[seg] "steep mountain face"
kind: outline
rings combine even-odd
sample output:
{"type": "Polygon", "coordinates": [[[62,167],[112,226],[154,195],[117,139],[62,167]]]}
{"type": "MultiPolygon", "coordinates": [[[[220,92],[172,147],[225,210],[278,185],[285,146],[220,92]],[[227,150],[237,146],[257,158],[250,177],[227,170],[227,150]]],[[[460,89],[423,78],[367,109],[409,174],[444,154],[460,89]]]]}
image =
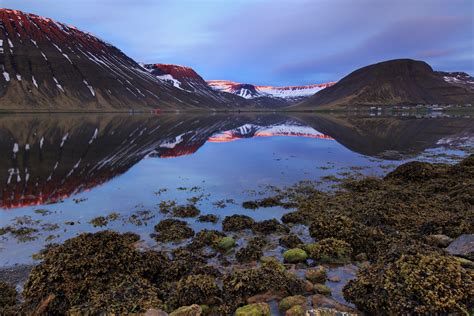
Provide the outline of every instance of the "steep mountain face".
{"type": "Polygon", "coordinates": [[[294,107],[294,109],[311,109],[322,106],[327,107],[397,105],[436,104],[463,104],[474,103],[474,93],[469,89],[447,82],[437,75],[427,63],[408,59],[399,59],[373,64],[357,70],[348,75],[334,85],[321,91],[294,107]]]}
{"type": "Polygon", "coordinates": [[[237,97],[211,89],[204,79],[195,71],[192,68],[184,66],[169,64],[147,64],[143,66],[160,81],[172,85],[176,88],[198,96],[212,100],[214,102],[225,104],[229,104],[235,107],[238,106],[252,106],[252,103],[237,97]]]}
{"type": "Polygon", "coordinates": [[[16,10],[0,9],[0,110],[32,110],[36,111],[47,110],[116,110],[157,108],[162,109],[173,109],[223,107],[233,107],[232,101],[224,104],[206,96],[195,94],[177,87],[171,83],[158,79],[115,47],[97,38],[74,27],[32,14],[27,14],[16,10]]]}
{"type": "Polygon", "coordinates": [[[464,72],[448,72],[436,71],[435,73],[447,82],[474,90],[474,77],[473,77],[468,74],[464,72]]]}
{"type": "Polygon", "coordinates": [[[333,82],[301,86],[289,86],[283,87],[265,86],[261,86],[250,84],[245,84],[222,80],[209,80],[207,82],[213,89],[230,93],[248,99],[252,99],[258,103],[265,103],[270,101],[277,102],[282,105],[290,105],[299,102],[323,89],[336,84],[333,82]]]}

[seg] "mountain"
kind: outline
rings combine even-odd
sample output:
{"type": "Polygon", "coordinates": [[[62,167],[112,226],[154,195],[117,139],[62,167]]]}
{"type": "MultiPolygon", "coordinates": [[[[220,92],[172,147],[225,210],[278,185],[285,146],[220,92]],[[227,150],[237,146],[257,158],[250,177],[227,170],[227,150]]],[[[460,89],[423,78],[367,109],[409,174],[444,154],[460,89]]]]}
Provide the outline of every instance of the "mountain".
{"type": "Polygon", "coordinates": [[[474,77],[473,77],[468,74],[464,72],[448,72],[436,71],[435,73],[442,78],[447,82],[474,90],[474,77]]]}
{"type": "Polygon", "coordinates": [[[463,104],[474,103],[474,92],[464,87],[448,82],[441,77],[425,62],[407,59],[399,59],[378,63],[361,68],[349,74],[334,85],[323,90],[292,108],[295,109],[313,109],[319,107],[331,108],[335,107],[358,106],[401,105],[432,104],[463,104]]]}
{"type": "Polygon", "coordinates": [[[72,26],[32,14],[27,14],[17,10],[0,9],[0,110],[29,111],[97,111],[143,109],[179,109],[230,108],[236,106],[231,98],[217,100],[212,96],[194,93],[178,87],[171,83],[157,78],[114,46],[88,33],[79,30],[72,26]]]}
{"type": "Polygon", "coordinates": [[[235,96],[212,89],[206,82],[195,70],[190,67],[170,64],[145,64],[144,67],[146,69],[158,79],[162,82],[170,84],[177,88],[195,95],[210,99],[216,102],[226,104],[230,103],[234,106],[249,106],[253,105],[252,103],[235,96]]]}
{"type": "Polygon", "coordinates": [[[335,84],[334,82],[301,86],[285,86],[281,87],[267,86],[261,86],[250,84],[240,83],[224,80],[208,80],[207,82],[209,86],[218,91],[223,91],[229,93],[234,94],[246,99],[251,99],[255,102],[262,105],[272,103],[283,106],[297,103],[313,95],[319,91],[335,84]]]}

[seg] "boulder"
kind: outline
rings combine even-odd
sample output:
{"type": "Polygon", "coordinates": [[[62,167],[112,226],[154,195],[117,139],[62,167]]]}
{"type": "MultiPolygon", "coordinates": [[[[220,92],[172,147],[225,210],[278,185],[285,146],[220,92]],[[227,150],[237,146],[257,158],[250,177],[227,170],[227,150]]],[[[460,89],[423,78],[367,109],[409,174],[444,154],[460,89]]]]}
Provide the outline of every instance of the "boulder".
{"type": "Polygon", "coordinates": [[[306,260],[308,256],[306,252],[302,249],[298,248],[295,248],[288,250],[283,253],[284,261],[290,263],[297,263],[306,261],[306,260]]]}
{"type": "Polygon", "coordinates": [[[257,304],[252,304],[246,305],[237,309],[235,312],[235,316],[271,316],[269,304],[265,303],[255,303],[257,304]]]}
{"type": "Polygon", "coordinates": [[[446,251],[452,255],[466,258],[470,260],[474,260],[474,234],[465,234],[460,236],[451,243],[446,249],[446,251]]]}
{"type": "Polygon", "coordinates": [[[290,296],[286,297],[280,301],[279,305],[279,309],[283,311],[285,311],[297,305],[304,306],[305,306],[307,301],[305,296],[300,295],[296,295],[294,296],[290,296]]]}

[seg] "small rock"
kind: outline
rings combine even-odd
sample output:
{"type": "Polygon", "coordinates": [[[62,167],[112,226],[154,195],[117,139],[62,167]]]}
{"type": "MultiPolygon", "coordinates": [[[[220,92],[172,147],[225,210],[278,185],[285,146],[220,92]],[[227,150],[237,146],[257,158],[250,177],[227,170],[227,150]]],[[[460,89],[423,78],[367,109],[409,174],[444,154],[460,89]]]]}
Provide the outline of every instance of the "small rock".
{"type": "Polygon", "coordinates": [[[340,276],[335,275],[333,276],[328,277],[328,280],[332,282],[340,282],[341,280],[340,276]]]}
{"type": "Polygon", "coordinates": [[[312,299],[313,307],[316,308],[325,308],[334,309],[340,312],[346,312],[350,313],[355,311],[351,308],[338,302],[332,298],[330,297],[319,294],[315,294],[317,295],[313,295],[312,299]]]}
{"type": "Polygon", "coordinates": [[[331,296],[331,289],[325,285],[323,284],[314,284],[314,285],[313,289],[315,293],[329,296],[330,294],[331,296]]]}
{"type": "Polygon", "coordinates": [[[305,309],[303,306],[299,305],[295,305],[286,311],[285,316],[305,316],[305,309]]]}
{"type": "Polygon", "coordinates": [[[304,306],[305,306],[307,301],[305,297],[301,295],[297,295],[293,296],[290,296],[286,297],[280,301],[279,305],[279,309],[283,311],[285,311],[297,305],[304,306]]]}
{"type": "Polygon", "coordinates": [[[460,236],[451,243],[446,249],[446,251],[452,255],[456,256],[463,257],[470,260],[474,260],[474,234],[465,234],[460,236]]]}
{"type": "Polygon", "coordinates": [[[360,253],[358,254],[353,258],[357,261],[363,262],[368,260],[367,254],[365,253],[360,253]]]}
{"type": "Polygon", "coordinates": [[[307,292],[308,293],[313,291],[313,287],[314,287],[312,282],[308,280],[305,280],[305,292],[307,292]]]}
{"type": "Polygon", "coordinates": [[[278,295],[272,292],[266,292],[264,293],[255,295],[248,298],[247,297],[247,302],[248,304],[261,303],[267,302],[272,300],[281,299],[281,295],[278,295]]]}
{"type": "Polygon", "coordinates": [[[298,248],[294,248],[289,250],[288,250],[283,253],[284,261],[290,263],[295,263],[302,262],[306,261],[306,260],[308,256],[306,252],[302,249],[298,248]]]}
{"type": "Polygon", "coordinates": [[[174,311],[169,314],[169,316],[198,316],[202,315],[202,310],[200,306],[196,304],[192,304],[194,305],[187,306],[183,306],[174,311]]]}
{"type": "Polygon", "coordinates": [[[235,241],[232,237],[224,237],[220,239],[217,246],[220,249],[227,252],[228,251],[235,246],[236,242],[235,241]]]}
{"type": "Polygon", "coordinates": [[[270,308],[268,304],[266,303],[257,303],[255,304],[251,304],[238,308],[235,312],[235,316],[270,316],[270,308]]]}
{"type": "Polygon", "coordinates": [[[305,278],[314,283],[323,283],[326,281],[327,275],[326,269],[322,266],[317,266],[317,267],[310,269],[306,270],[305,273],[305,278]]]}
{"type": "Polygon", "coordinates": [[[426,237],[426,239],[428,243],[429,244],[436,247],[444,248],[448,246],[453,240],[453,239],[448,236],[440,234],[436,234],[434,235],[430,235],[426,237]]]}
{"type": "Polygon", "coordinates": [[[168,316],[168,313],[164,312],[163,310],[159,310],[151,308],[152,309],[148,309],[145,313],[144,316],[168,316]]]}

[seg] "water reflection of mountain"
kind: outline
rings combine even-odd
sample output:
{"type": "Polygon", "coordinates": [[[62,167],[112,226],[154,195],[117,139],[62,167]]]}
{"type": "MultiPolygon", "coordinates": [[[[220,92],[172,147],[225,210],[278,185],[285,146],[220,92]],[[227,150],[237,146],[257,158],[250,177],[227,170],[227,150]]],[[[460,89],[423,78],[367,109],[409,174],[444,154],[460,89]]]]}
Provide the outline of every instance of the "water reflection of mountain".
{"type": "Polygon", "coordinates": [[[352,151],[365,155],[388,159],[397,159],[418,154],[426,149],[436,147],[440,145],[450,145],[468,142],[472,144],[474,140],[474,120],[471,116],[448,117],[438,117],[434,118],[410,116],[395,116],[375,117],[354,115],[350,116],[342,114],[319,114],[311,115],[304,114],[292,116],[323,133],[332,137],[341,144],[352,151]]]}
{"type": "Polygon", "coordinates": [[[352,150],[366,155],[379,156],[389,150],[415,153],[432,146],[441,140],[455,139],[460,135],[474,135],[472,119],[436,119],[350,118],[321,115],[300,115],[291,117],[275,114],[208,115],[175,115],[153,116],[149,115],[101,114],[75,115],[0,115],[0,208],[10,208],[56,202],[71,195],[97,186],[125,172],[143,158],[148,156],[164,158],[181,156],[194,153],[206,142],[220,142],[252,137],[277,136],[296,136],[335,140],[352,150]]]}

